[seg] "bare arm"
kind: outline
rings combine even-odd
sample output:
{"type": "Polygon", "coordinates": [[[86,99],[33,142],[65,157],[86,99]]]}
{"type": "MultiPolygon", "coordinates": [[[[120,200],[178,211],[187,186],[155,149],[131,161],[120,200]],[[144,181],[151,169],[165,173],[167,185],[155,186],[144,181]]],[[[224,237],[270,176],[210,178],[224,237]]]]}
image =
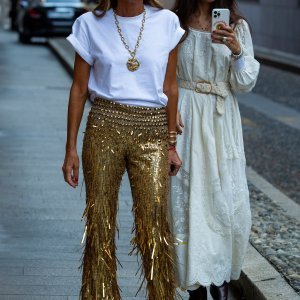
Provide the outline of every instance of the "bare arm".
{"type": "Polygon", "coordinates": [[[176,79],[177,56],[178,51],[178,47],[177,47],[169,53],[169,58],[166,73],[164,84],[164,92],[168,97],[168,103],[166,108],[167,110],[168,122],[168,126],[169,132],[172,131],[176,131],[176,117],[177,113],[178,97],[178,87],[176,79]]]}
{"type": "MultiPolygon", "coordinates": [[[[168,120],[168,128],[169,132],[176,132],[176,122],[178,102],[178,87],[176,77],[177,58],[178,50],[178,45],[169,55],[169,57],[164,84],[164,92],[168,97],[168,103],[166,108],[167,112],[168,120]]],[[[176,151],[173,151],[176,149],[170,149],[168,154],[169,164],[169,175],[173,176],[176,175],[182,163],[176,151]],[[174,169],[170,168],[174,165],[174,169]]]]}
{"type": "Polygon", "coordinates": [[[90,72],[90,65],[83,60],[77,53],[75,57],[74,70],[73,81],[70,92],[68,111],[67,138],[66,147],[66,151],[64,163],[62,169],[64,174],[64,178],[67,183],[73,187],[76,187],[78,184],[79,164],[79,160],[77,152],[77,137],[79,128],[83,113],[85,103],[88,96],[88,83],[90,72]]]}

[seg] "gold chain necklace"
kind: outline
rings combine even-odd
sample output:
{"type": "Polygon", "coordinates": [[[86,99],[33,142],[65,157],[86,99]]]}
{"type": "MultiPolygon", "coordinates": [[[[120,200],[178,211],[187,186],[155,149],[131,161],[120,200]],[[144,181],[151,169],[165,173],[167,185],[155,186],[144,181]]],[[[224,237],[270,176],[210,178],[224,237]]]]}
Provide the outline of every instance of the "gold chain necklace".
{"type": "Polygon", "coordinates": [[[210,31],[211,27],[211,21],[210,19],[206,26],[201,26],[201,23],[200,22],[198,23],[201,30],[204,31],[210,31]]]}
{"type": "Polygon", "coordinates": [[[211,19],[210,19],[206,22],[206,26],[203,25],[203,23],[201,23],[198,16],[193,16],[194,21],[197,25],[196,24],[197,28],[198,28],[202,31],[210,31],[211,27],[211,19]]]}
{"type": "Polygon", "coordinates": [[[134,50],[130,50],[129,46],[126,41],[122,33],[122,32],[119,21],[118,21],[116,12],[114,9],[114,13],[115,23],[117,27],[118,32],[123,43],[126,49],[129,53],[131,57],[131,58],[128,59],[127,63],[127,67],[129,71],[133,72],[137,70],[140,66],[140,62],[137,60],[136,55],[137,50],[139,47],[142,36],[143,30],[144,32],[144,28],[146,17],[146,11],[144,8],[142,23],[139,34],[134,50]]]}

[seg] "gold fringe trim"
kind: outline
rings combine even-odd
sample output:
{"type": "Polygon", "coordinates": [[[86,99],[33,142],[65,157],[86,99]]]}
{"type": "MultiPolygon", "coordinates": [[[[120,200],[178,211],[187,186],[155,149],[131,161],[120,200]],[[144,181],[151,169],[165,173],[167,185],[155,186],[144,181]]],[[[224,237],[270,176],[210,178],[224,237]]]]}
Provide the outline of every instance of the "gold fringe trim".
{"type": "Polygon", "coordinates": [[[174,241],[171,234],[168,219],[167,195],[168,189],[167,146],[166,139],[167,135],[166,116],[164,109],[151,109],[125,106],[97,99],[90,113],[84,139],[83,156],[84,175],[86,187],[86,207],[83,214],[86,224],[81,244],[85,244],[81,265],[83,269],[82,284],[80,295],[82,300],[121,300],[121,292],[117,282],[117,263],[120,263],[116,257],[115,232],[118,231],[116,220],[118,205],[117,200],[120,184],[125,167],[128,171],[133,195],[133,212],[135,219],[135,225],[133,229],[135,236],[132,240],[133,249],[130,254],[136,253],[143,260],[138,271],[143,282],[138,289],[137,294],[141,291],[143,284],[147,280],[147,296],[149,300],[173,300],[179,296],[175,292],[174,257],[174,241]],[[131,162],[130,154],[134,157],[131,162]]]}

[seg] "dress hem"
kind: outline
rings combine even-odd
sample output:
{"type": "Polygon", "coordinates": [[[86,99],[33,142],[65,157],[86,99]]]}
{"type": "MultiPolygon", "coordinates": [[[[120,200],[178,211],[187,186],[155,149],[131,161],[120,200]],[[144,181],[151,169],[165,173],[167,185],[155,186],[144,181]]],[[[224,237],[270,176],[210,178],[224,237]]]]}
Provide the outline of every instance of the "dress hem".
{"type": "Polygon", "coordinates": [[[223,279],[219,281],[212,280],[209,282],[204,282],[200,280],[196,280],[192,282],[194,283],[190,283],[184,287],[179,285],[178,284],[178,288],[184,291],[187,290],[194,290],[202,286],[208,287],[212,285],[219,286],[221,286],[225,281],[228,283],[232,280],[238,280],[240,277],[240,272],[239,275],[235,275],[225,276],[224,279],[223,279]]]}

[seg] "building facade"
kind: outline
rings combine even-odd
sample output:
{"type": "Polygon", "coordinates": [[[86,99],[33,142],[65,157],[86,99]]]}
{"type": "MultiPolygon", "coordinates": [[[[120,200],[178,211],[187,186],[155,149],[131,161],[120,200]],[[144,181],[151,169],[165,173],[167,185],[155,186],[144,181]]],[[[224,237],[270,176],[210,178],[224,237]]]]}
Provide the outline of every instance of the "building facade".
{"type": "Polygon", "coordinates": [[[255,45],[267,48],[300,55],[300,0],[238,0],[240,10],[248,20],[251,25],[254,42],[255,45]]]}
{"type": "MultiPolygon", "coordinates": [[[[287,53],[291,53],[300,55],[300,0],[237,0],[241,13],[245,16],[251,25],[252,32],[254,43],[255,45],[271,49],[279,50],[287,53]]],[[[162,1],[169,9],[174,4],[174,0],[164,0],[162,1]]]]}
{"type": "Polygon", "coordinates": [[[0,0],[0,29],[2,29],[4,27],[8,27],[9,20],[8,17],[10,6],[10,0],[0,0]]]}

